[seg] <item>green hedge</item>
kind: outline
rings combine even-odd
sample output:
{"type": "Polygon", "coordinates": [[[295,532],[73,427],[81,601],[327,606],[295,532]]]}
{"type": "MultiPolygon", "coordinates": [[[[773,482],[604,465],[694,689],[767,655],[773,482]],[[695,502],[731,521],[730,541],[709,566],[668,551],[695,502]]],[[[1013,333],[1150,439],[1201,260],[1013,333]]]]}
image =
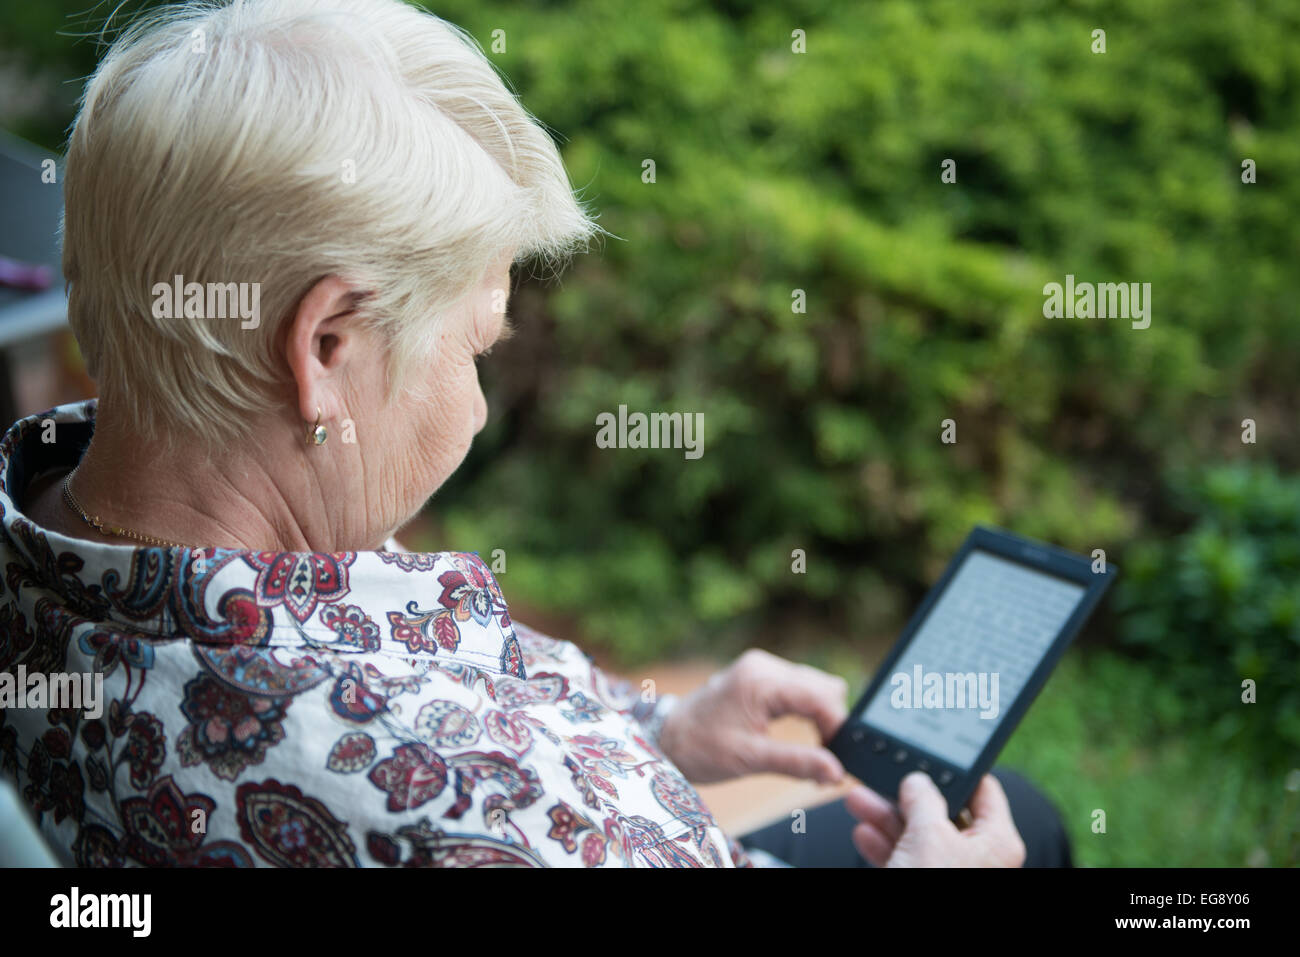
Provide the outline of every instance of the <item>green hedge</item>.
{"type": "Polygon", "coordinates": [[[1076,865],[1102,867],[1294,867],[1300,864],[1300,770],[1279,773],[1258,763],[1258,749],[1227,748],[1195,719],[1204,714],[1200,699],[1183,694],[1163,678],[1165,673],[1103,649],[1087,655],[1068,653],[997,762],[1024,772],[1049,795],[1060,811],[1071,838],[1076,865]]]}
{"type": "Polygon", "coordinates": [[[439,9],[484,39],[503,28],[508,50],[496,58],[534,110],[564,133],[571,173],[616,236],[557,285],[524,284],[513,308],[522,333],[484,364],[494,419],[463,471],[435,500],[434,511],[460,547],[507,548],[510,594],[579,619],[587,635],[633,661],[684,643],[727,651],[736,632],[779,646],[809,630],[837,637],[892,629],[974,522],[991,522],[1087,551],[1100,546],[1122,565],[1129,542],[1176,527],[1161,476],[1179,466],[1235,458],[1297,465],[1294,371],[1300,359],[1300,273],[1290,261],[1300,242],[1300,142],[1296,126],[1300,46],[1290,42],[1300,11],[1288,2],[1029,4],[1013,16],[1004,2],[888,3],[773,9],[759,4],[647,3],[629,18],[622,5],[604,0],[554,7],[451,3],[439,9]],[[705,413],[705,455],[595,448],[595,416],[618,408],[705,413]],[[1136,331],[1124,320],[1043,319],[1043,286],[1070,273],[1082,280],[1152,283],[1152,326],[1136,331]],[[1242,445],[1240,419],[1257,419],[1258,444],[1242,445]],[[791,574],[791,549],[807,550],[807,574],[791,574]],[[940,443],[940,422],[957,421],[957,445],[940,443]],[[940,183],[942,159],[957,160],[957,183],[940,183]],[[806,30],[807,54],[789,52],[793,28],[806,30]],[[1107,29],[1107,53],[1090,52],[1093,28],[1107,29]],[[1258,183],[1241,183],[1242,159],[1257,162],[1258,183]],[[807,292],[807,314],[791,312],[792,289],[807,292]],[[643,159],[656,160],[657,183],[641,182],[643,159]]]}
{"type": "Polygon", "coordinates": [[[1167,686],[1185,699],[1189,717],[1206,722],[1211,739],[1224,748],[1245,748],[1282,770],[1293,766],[1300,749],[1300,545],[1300,480],[1281,478],[1269,469],[1232,466],[1186,476],[1177,483],[1180,503],[1195,519],[1190,528],[1170,540],[1145,542],[1132,548],[1116,598],[1124,639],[1150,659],[1167,686]],[[1254,703],[1243,703],[1246,680],[1253,681],[1254,703]]]}
{"type": "MultiPolygon", "coordinates": [[[[559,132],[572,175],[615,238],[554,284],[523,277],[512,308],[521,332],[483,364],[492,424],[431,508],[444,534],[431,546],[507,551],[506,591],[523,605],[575,619],[587,638],[633,663],[684,646],[726,654],[743,638],[787,650],[801,642],[891,633],[973,522],[991,522],[1084,551],[1100,547],[1124,567],[1131,542],[1178,533],[1187,518],[1169,507],[1164,474],[1226,459],[1270,461],[1286,473],[1300,463],[1294,378],[1300,363],[1300,273],[1292,260],[1300,247],[1299,8],[1289,0],[1075,2],[982,0],[843,4],[601,0],[513,3],[450,0],[434,8],[488,45],[502,29],[507,48],[491,54],[534,112],[559,132]],[[595,416],[619,408],[704,413],[705,456],[690,462],[678,452],[597,449],[595,416]],[[1085,281],[1151,282],[1152,326],[1135,331],[1123,320],[1044,319],[1042,286],[1071,274],[1085,281]],[[1240,443],[1240,420],[1257,419],[1259,444],[1240,443]],[[940,422],[957,421],[957,444],[940,443],[940,422]],[[1242,159],[1256,161],[1258,183],[1241,183],[1242,159]],[[791,573],[793,549],[806,550],[807,574],[791,573]],[[944,159],[956,160],[956,184],[939,181],[944,159]],[[806,292],[807,314],[791,312],[792,290],[806,292]],[[806,32],[807,53],[791,52],[791,31],[806,32]],[[1092,53],[1095,28],[1106,29],[1107,52],[1092,53]],[[643,160],[656,161],[657,182],[642,182],[643,160]]],[[[96,56],[78,0],[0,0],[6,26],[0,51],[60,79],[89,72],[96,56]]],[[[76,84],[52,85],[50,104],[17,123],[20,132],[54,146],[71,116],[76,84]]]]}

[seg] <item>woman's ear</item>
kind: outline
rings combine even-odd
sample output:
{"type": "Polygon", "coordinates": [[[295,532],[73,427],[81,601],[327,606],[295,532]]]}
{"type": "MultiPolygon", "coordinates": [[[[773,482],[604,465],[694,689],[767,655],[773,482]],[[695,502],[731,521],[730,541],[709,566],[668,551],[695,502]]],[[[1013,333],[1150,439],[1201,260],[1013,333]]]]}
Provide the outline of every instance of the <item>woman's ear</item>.
{"type": "Polygon", "coordinates": [[[323,420],[336,418],[344,409],[342,391],[347,365],[358,360],[358,351],[363,347],[357,308],[360,295],[356,289],[338,276],[330,275],[317,281],[300,300],[287,327],[285,342],[285,356],[297,389],[300,417],[307,422],[315,421],[318,409],[323,420]]]}

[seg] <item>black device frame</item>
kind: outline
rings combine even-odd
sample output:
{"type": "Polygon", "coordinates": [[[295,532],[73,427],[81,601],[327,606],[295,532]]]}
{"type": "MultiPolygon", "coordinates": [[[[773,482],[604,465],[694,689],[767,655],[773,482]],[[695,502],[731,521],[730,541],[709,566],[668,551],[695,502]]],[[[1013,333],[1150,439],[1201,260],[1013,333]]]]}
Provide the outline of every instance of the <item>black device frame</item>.
{"type": "Polygon", "coordinates": [[[950,817],[955,820],[1046,682],[1050,674],[1118,574],[1118,569],[1106,559],[1103,571],[1093,571],[1091,559],[1048,544],[1027,539],[999,529],[979,526],[974,528],[909,621],[873,679],[827,747],[841,760],[847,771],[887,798],[896,800],[901,779],[916,769],[928,772],[948,802],[950,817]],[[893,671],[912,639],[971,552],[982,551],[1085,587],[1085,591],[1074,611],[1047,650],[969,769],[964,769],[862,721],[860,717],[893,671]]]}

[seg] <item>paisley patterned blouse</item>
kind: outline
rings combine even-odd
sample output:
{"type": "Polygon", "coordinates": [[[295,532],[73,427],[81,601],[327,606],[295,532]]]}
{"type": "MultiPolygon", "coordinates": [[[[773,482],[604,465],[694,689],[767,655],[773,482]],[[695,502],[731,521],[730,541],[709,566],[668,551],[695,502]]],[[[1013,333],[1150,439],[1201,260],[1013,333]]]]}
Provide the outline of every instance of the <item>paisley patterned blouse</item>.
{"type": "Polygon", "coordinates": [[[0,672],[18,675],[103,674],[102,714],[29,695],[0,702],[0,764],[30,806],[46,839],[65,863],[87,866],[752,866],[756,861],[721,831],[695,791],[633,715],[638,689],[606,676],[572,643],[550,639],[511,620],[496,578],[475,554],[378,552],[302,553],[136,547],[85,542],[38,527],[22,514],[23,493],[34,475],[78,462],[94,428],[93,400],[21,420],[0,440],[0,672]]]}

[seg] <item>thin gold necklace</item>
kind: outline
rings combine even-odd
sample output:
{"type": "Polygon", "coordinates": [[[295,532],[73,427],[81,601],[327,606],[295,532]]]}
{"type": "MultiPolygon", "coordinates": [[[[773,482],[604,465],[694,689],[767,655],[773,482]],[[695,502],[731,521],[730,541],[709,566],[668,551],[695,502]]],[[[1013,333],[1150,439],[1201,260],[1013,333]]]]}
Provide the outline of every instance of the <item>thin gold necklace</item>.
{"type": "Polygon", "coordinates": [[[107,526],[96,516],[89,515],[79,503],[70,488],[70,481],[75,469],[66,476],[62,486],[64,500],[69,507],[82,521],[102,534],[129,538],[147,545],[185,549],[189,547],[181,544],[149,536],[118,526],[107,526]]]}

